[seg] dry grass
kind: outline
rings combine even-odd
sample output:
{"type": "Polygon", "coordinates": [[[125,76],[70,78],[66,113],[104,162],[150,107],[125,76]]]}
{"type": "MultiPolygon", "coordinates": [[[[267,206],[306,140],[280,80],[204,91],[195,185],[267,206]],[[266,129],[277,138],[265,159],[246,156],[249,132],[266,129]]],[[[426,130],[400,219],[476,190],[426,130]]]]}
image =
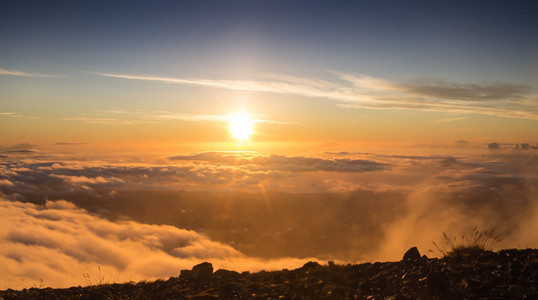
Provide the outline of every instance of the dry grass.
{"type": "Polygon", "coordinates": [[[98,267],[98,281],[94,284],[89,273],[83,273],[82,275],[86,283],[86,286],[91,286],[102,285],[106,282],[104,282],[104,278],[101,274],[101,269],[99,264],[98,267]]]}
{"type": "Polygon", "coordinates": [[[496,233],[495,229],[481,230],[476,227],[474,227],[470,235],[463,234],[459,239],[453,236],[450,236],[443,232],[444,241],[447,247],[446,249],[439,247],[434,241],[433,243],[439,253],[444,257],[463,258],[468,257],[474,254],[478,254],[483,252],[492,250],[493,245],[501,241],[500,236],[496,233]]]}

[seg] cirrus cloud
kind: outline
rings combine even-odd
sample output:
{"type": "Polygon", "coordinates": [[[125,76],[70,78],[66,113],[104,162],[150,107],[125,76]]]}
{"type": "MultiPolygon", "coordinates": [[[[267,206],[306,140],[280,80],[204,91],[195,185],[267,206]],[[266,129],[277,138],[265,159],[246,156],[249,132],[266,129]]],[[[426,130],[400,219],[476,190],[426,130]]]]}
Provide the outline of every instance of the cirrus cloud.
{"type": "Polygon", "coordinates": [[[239,80],[219,79],[185,78],[95,72],[91,74],[102,76],[121,79],[149,81],[166,83],[194,85],[233,90],[277,93],[329,99],[337,101],[339,106],[349,108],[384,109],[399,109],[450,112],[464,114],[480,114],[504,117],[538,120],[538,96],[523,85],[504,83],[490,83],[482,84],[453,82],[441,79],[418,79],[412,82],[395,82],[369,76],[333,72],[341,81],[329,81],[316,79],[292,77],[287,75],[271,74],[257,80],[239,80]]]}
{"type": "Polygon", "coordinates": [[[14,76],[23,77],[32,77],[53,78],[66,78],[63,76],[51,74],[44,74],[38,73],[26,72],[18,70],[9,70],[1,68],[0,69],[0,75],[14,76]]]}

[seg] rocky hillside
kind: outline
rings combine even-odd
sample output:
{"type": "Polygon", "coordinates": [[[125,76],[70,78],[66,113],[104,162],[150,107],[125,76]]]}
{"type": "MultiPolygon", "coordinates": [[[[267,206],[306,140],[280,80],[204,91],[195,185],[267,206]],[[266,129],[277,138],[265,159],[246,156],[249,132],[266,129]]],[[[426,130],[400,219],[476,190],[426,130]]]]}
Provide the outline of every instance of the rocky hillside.
{"type": "Polygon", "coordinates": [[[299,269],[251,273],[247,272],[241,273],[221,269],[214,272],[211,264],[206,262],[196,266],[191,270],[183,270],[178,277],[150,282],[104,285],[63,289],[27,289],[20,291],[9,290],[0,292],[1,299],[185,299],[239,298],[260,299],[538,299],[538,249],[515,250],[504,250],[497,252],[481,251],[458,257],[447,257],[440,259],[421,256],[416,248],[411,248],[401,261],[368,263],[356,265],[336,265],[330,262],[327,266],[311,261],[299,269]]]}

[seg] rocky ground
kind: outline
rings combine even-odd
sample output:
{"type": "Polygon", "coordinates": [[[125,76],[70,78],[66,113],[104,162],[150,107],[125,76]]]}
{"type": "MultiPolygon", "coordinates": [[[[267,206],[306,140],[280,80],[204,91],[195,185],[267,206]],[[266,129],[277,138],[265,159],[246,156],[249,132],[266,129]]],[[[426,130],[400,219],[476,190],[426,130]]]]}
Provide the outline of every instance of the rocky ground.
{"type": "Polygon", "coordinates": [[[129,284],[113,284],[62,289],[27,289],[20,291],[9,290],[0,292],[0,299],[183,299],[238,298],[261,299],[508,299],[538,299],[538,249],[516,250],[503,250],[498,252],[480,251],[457,257],[433,258],[421,257],[415,247],[406,253],[401,261],[368,263],[356,265],[336,265],[332,263],[321,265],[315,262],[309,262],[299,269],[251,273],[247,272],[241,273],[224,270],[214,272],[210,263],[204,263],[196,266],[191,270],[182,270],[180,277],[173,277],[165,281],[145,282],[129,284]]]}

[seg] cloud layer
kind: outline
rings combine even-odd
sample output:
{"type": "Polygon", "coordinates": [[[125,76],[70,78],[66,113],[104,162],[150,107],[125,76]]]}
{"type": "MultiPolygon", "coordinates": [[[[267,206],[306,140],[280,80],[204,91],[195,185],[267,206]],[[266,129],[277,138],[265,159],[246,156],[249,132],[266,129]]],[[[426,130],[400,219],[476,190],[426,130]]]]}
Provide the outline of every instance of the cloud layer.
{"type": "Polygon", "coordinates": [[[181,155],[169,157],[170,160],[189,161],[199,161],[217,163],[222,163],[236,166],[240,165],[245,166],[252,166],[258,170],[272,170],[298,172],[317,171],[354,172],[362,172],[382,170],[390,168],[389,164],[377,162],[372,160],[354,159],[345,158],[339,159],[326,159],[311,157],[284,156],[275,154],[267,156],[255,156],[249,157],[245,155],[238,155],[214,152],[207,152],[191,155],[181,155]]]}
{"type": "MultiPolygon", "coordinates": [[[[267,156],[243,152],[232,153],[228,152],[208,152],[168,157],[166,165],[156,165],[140,163],[116,163],[104,164],[100,162],[54,160],[50,161],[35,161],[42,154],[30,149],[5,149],[4,154],[13,158],[0,163],[0,178],[12,182],[12,187],[4,189],[4,193],[23,195],[23,198],[32,195],[41,195],[45,197],[52,197],[67,191],[93,191],[100,192],[118,189],[136,189],[159,188],[166,186],[170,189],[204,190],[205,189],[259,191],[259,186],[263,185],[270,189],[297,191],[313,191],[312,180],[320,173],[354,173],[375,172],[390,169],[390,164],[370,159],[330,158],[274,155],[267,156]]],[[[319,191],[326,191],[323,183],[325,175],[314,180],[319,183],[319,191]]]]}
{"type": "Polygon", "coordinates": [[[442,231],[459,237],[476,226],[485,229],[496,228],[504,240],[495,247],[538,247],[538,152],[525,142],[517,146],[497,143],[499,149],[489,150],[486,143],[480,152],[451,155],[431,152],[420,154],[389,154],[342,152],[300,156],[264,155],[252,152],[207,152],[164,157],[156,162],[126,162],[125,158],[110,157],[105,160],[48,153],[32,145],[22,144],[2,149],[0,161],[0,212],[2,220],[0,260],[6,269],[0,278],[9,287],[39,286],[42,278],[45,285],[63,286],[85,284],[83,273],[89,273],[94,283],[99,279],[98,265],[106,281],[124,281],[171,276],[204,260],[229,269],[252,270],[298,266],[307,259],[339,260],[347,262],[370,260],[397,260],[411,246],[418,246],[421,252],[431,255],[432,241],[442,244],[442,231]]]}

